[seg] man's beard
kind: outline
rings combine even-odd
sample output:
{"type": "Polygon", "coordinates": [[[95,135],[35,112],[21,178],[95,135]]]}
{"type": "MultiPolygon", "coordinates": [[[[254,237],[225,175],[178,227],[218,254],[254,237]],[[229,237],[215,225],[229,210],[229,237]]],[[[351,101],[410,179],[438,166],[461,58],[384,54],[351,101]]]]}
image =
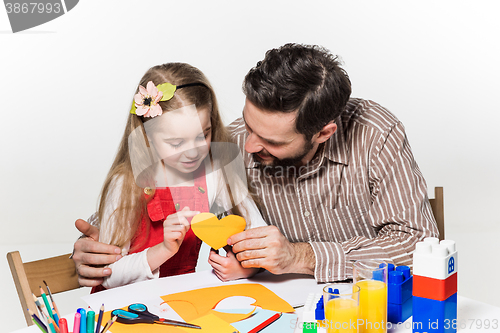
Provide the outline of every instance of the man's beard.
{"type": "MultiPolygon", "coordinates": [[[[271,154],[266,151],[264,154],[265,155],[273,157],[273,160],[269,162],[266,162],[255,153],[252,154],[255,161],[259,162],[261,167],[281,167],[300,166],[303,159],[314,147],[312,141],[306,141],[301,152],[291,157],[280,159],[271,154]]],[[[261,151],[260,154],[264,151],[261,151]]]]}

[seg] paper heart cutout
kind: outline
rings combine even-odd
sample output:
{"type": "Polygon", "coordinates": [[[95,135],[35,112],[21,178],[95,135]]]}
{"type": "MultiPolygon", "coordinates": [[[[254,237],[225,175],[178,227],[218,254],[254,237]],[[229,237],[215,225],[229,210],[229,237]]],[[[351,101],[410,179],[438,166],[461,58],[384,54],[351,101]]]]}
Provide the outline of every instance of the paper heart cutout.
{"type": "Polygon", "coordinates": [[[253,305],[256,301],[254,298],[246,296],[230,296],[219,301],[214,308],[215,310],[223,312],[227,309],[253,309],[256,307],[253,305]]]}
{"type": "Polygon", "coordinates": [[[220,220],[213,213],[201,213],[194,216],[191,221],[191,227],[196,236],[208,245],[217,250],[228,244],[226,239],[235,234],[244,231],[246,226],[246,222],[244,218],[236,215],[229,215],[220,220]]]}

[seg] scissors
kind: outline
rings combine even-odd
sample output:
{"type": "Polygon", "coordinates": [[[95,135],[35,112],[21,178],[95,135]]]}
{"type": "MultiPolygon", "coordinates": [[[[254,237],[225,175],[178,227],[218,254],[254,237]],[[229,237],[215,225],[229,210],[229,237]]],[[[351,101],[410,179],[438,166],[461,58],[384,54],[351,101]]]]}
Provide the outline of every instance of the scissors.
{"type": "Polygon", "coordinates": [[[112,317],[116,315],[118,322],[126,324],[149,323],[153,324],[153,323],[192,328],[201,329],[200,326],[183,322],[161,318],[158,316],[149,312],[146,305],[139,303],[136,303],[129,305],[127,311],[120,309],[113,310],[111,313],[112,317]]]}

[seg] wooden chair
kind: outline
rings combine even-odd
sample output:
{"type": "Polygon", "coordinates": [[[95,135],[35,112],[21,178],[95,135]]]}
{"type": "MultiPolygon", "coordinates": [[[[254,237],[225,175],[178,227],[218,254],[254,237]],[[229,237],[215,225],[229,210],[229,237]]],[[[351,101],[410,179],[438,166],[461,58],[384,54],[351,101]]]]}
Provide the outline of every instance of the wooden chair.
{"type": "Polygon", "coordinates": [[[70,253],[63,255],[35,261],[23,263],[19,251],[16,251],[7,253],[7,258],[26,320],[28,326],[33,325],[31,317],[27,311],[28,308],[35,312],[37,308],[34,301],[32,294],[40,298],[40,287],[41,285],[49,297],[43,281],[45,280],[52,294],[75,289],[80,287],[78,281],[75,265],[72,259],[70,259],[70,253]]]}
{"type": "Polygon", "coordinates": [[[439,240],[443,240],[445,236],[444,217],[444,204],[443,187],[435,187],[435,193],[433,199],[429,199],[432,209],[437,225],[439,232],[439,240]]]}

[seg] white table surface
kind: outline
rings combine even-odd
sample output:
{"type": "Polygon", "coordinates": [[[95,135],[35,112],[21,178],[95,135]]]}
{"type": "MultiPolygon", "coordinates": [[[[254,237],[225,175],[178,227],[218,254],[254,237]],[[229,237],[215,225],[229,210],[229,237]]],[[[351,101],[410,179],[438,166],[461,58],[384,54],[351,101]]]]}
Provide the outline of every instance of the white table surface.
{"type": "MultiPolygon", "coordinates": [[[[200,288],[239,283],[258,283],[262,284],[295,307],[303,305],[309,293],[320,293],[324,285],[317,283],[311,276],[294,274],[282,275],[273,275],[269,273],[262,273],[250,279],[239,280],[223,283],[210,271],[202,271],[200,272],[146,281],[93,294],[82,298],[86,303],[94,309],[99,309],[104,302],[106,310],[126,306],[132,303],[145,302],[159,296],[200,288]]],[[[458,295],[458,332],[495,332],[500,333],[500,308],[458,295]],[[490,328],[485,330],[484,326],[488,319],[490,323],[490,328]],[[492,327],[496,320],[496,328],[492,327]]],[[[411,332],[411,318],[399,326],[394,325],[389,332],[411,332]]],[[[35,325],[15,331],[15,333],[41,332],[35,325]]],[[[69,331],[72,331],[74,313],[63,316],[68,320],[69,331]]],[[[302,308],[298,307],[296,312],[300,318],[296,321],[300,323],[302,308]]],[[[303,332],[298,326],[294,333],[303,332]]]]}

